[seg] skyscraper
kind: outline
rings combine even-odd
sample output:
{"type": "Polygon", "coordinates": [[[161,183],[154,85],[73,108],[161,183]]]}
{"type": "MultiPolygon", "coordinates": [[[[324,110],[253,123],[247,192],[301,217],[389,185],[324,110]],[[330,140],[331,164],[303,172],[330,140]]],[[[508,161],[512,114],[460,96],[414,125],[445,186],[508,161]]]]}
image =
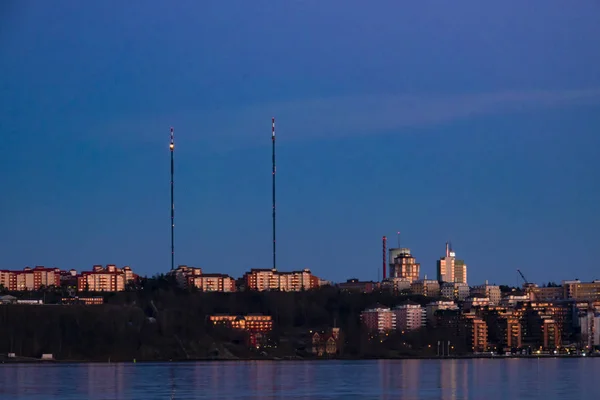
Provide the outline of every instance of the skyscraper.
{"type": "Polygon", "coordinates": [[[439,282],[454,282],[455,253],[451,250],[449,242],[446,242],[446,252],[445,256],[441,258],[437,262],[437,278],[439,282]]]}
{"type": "Polygon", "coordinates": [[[446,241],[446,254],[437,261],[437,278],[440,283],[444,282],[467,283],[467,266],[463,260],[457,260],[455,252],[453,251],[450,243],[446,241]]]}

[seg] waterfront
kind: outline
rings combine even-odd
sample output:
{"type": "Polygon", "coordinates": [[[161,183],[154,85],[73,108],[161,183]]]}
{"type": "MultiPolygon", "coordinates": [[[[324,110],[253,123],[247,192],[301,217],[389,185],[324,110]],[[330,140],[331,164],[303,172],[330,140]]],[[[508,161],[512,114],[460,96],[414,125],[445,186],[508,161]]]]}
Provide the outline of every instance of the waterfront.
{"type": "Polygon", "coordinates": [[[282,362],[264,361],[175,363],[69,364],[0,364],[0,398],[30,400],[54,399],[71,400],[84,398],[92,400],[109,399],[276,399],[283,398],[306,399],[487,399],[591,399],[600,397],[600,388],[593,379],[600,374],[600,359],[525,359],[411,360],[282,362]]]}

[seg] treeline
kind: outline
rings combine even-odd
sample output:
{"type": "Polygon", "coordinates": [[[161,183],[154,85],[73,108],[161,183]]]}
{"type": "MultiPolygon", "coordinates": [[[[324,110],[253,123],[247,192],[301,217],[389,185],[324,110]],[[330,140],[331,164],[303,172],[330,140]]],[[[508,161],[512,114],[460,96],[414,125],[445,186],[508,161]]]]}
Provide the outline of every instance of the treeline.
{"type": "Polygon", "coordinates": [[[344,339],[340,349],[340,357],[370,357],[435,355],[437,349],[433,345],[444,332],[424,330],[416,333],[397,334],[383,338],[372,337],[360,324],[360,312],[379,303],[391,307],[410,300],[426,305],[432,299],[417,296],[395,295],[388,292],[378,292],[367,294],[342,292],[333,287],[300,292],[262,292],[206,293],[178,288],[168,277],[159,276],[143,280],[138,288],[131,288],[127,291],[105,295],[106,304],[99,306],[36,306],[14,305],[0,307],[0,355],[12,352],[20,356],[39,357],[43,353],[51,353],[59,360],[160,360],[201,359],[229,355],[235,357],[256,357],[265,353],[252,354],[237,334],[227,334],[208,325],[208,316],[215,314],[233,314],[237,315],[258,314],[271,315],[274,322],[273,337],[277,346],[266,353],[275,356],[307,356],[310,345],[308,332],[337,326],[342,330],[344,339]]]}

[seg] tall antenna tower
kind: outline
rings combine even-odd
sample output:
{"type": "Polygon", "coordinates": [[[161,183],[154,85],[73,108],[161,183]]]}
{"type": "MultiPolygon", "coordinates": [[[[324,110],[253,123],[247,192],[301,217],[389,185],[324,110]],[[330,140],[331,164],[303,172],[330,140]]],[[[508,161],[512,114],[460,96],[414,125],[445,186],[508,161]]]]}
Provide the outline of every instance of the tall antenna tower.
{"type": "Polygon", "coordinates": [[[170,167],[171,167],[170,172],[171,179],[170,184],[171,206],[171,270],[174,270],[174,130],[171,126],[170,133],[170,156],[171,154],[170,167]]]}
{"type": "Polygon", "coordinates": [[[276,181],[275,142],[276,141],[275,134],[275,119],[276,118],[272,117],[272,224],[273,246],[273,269],[276,270],[276,194],[275,187],[276,181]]]}
{"type": "Polygon", "coordinates": [[[384,235],[382,239],[383,245],[382,253],[383,257],[383,280],[387,279],[386,278],[386,271],[387,265],[386,267],[387,262],[386,258],[387,254],[387,237],[385,236],[384,235]]]}

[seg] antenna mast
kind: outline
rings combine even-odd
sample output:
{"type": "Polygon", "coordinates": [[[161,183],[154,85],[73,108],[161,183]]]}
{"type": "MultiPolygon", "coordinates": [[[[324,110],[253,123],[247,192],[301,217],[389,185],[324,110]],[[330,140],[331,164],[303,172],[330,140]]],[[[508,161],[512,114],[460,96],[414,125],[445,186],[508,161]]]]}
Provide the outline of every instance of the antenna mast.
{"type": "Polygon", "coordinates": [[[383,242],[382,256],[383,254],[383,280],[387,279],[386,278],[386,259],[387,251],[386,246],[387,248],[387,237],[385,236],[384,235],[382,240],[383,242]]]}
{"type": "Polygon", "coordinates": [[[273,245],[273,269],[276,270],[276,194],[275,189],[276,179],[275,144],[275,119],[276,118],[272,117],[272,223],[273,245]]]}
{"type": "Polygon", "coordinates": [[[171,206],[171,270],[175,269],[174,268],[174,130],[171,126],[170,133],[170,152],[171,156],[170,165],[171,169],[170,171],[171,179],[170,184],[171,206]]]}

